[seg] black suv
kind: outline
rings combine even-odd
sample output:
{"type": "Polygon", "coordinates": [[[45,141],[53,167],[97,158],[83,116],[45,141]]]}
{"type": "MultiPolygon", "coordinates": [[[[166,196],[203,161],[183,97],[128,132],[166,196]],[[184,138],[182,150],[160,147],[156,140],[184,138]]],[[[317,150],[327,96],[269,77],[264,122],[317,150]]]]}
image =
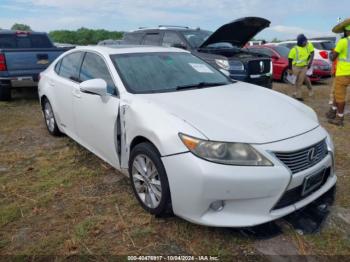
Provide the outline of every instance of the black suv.
{"type": "Polygon", "coordinates": [[[270,25],[270,21],[263,18],[255,17],[246,17],[231,22],[222,26],[214,32],[198,29],[191,29],[187,27],[169,26],[160,26],[157,28],[141,28],[138,30],[124,34],[123,44],[144,45],[175,47],[185,49],[219,69],[225,73],[229,74],[231,78],[242,81],[270,88],[272,87],[272,63],[270,57],[262,54],[255,53],[242,49],[255,35],[270,25]]]}

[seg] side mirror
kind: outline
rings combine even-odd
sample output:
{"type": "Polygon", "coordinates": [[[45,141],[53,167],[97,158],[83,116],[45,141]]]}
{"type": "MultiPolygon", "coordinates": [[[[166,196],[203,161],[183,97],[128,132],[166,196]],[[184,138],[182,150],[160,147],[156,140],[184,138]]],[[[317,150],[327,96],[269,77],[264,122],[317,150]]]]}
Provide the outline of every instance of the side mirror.
{"type": "Polygon", "coordinates": [[[172,47],[177,48],[178,48],[182,49],[187,50],[187,48],[184,44],[178,43],[174,44],[173,43],[172,47]]]}
{"type": "Polygon", "coordinates": [[[107,84],[105,80],[101,79],[93,79],[85,81],[81,83],[80,84],[80,91],[84,93],[97,94],[95,95],[104,96],[107,94],[107,84]]]}

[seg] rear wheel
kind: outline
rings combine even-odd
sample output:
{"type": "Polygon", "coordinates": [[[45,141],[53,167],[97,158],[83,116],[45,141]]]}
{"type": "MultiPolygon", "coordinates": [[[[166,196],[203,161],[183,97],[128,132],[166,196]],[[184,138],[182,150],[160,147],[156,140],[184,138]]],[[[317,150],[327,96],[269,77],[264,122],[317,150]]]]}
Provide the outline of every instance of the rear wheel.
{"type": "Polygon", "coordinates": [[[43,110],[45,122],[47,128],[50,134],[54,136],[58,136],[61,135],[61,132],[60,132],[58,127],[56,121],[52,107],[50,103],[47,99],[45,99],[43,105],[43,110]]]}
{"type": "Polygon", "coordinates": [[[11,99],[11,86],[9,85],[1,84],[0,82],[0,101],[10,101],[11,99]]]}
{"type": "Polygon", "coordinates": [[[129,162],[129,171],[130,179],[135,196],[143,208],[150,213],[158,216],[170,214],[172,213],[170,192],[167,175],[159,154],[156,148],[151,143],[141,143],[132,150],[129,162]]]}

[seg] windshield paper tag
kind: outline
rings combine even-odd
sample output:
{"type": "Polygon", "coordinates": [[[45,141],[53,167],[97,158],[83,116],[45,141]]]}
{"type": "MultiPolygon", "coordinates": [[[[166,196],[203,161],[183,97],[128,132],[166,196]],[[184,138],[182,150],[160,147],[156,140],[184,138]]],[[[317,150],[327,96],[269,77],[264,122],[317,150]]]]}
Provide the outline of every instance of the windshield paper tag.
{"type": "Polygon", "coordinates": [[[189,64],[190,66],[198,72],[201,73],[214,73],[209,67],[204,64],[190,63],[189,64]]]}

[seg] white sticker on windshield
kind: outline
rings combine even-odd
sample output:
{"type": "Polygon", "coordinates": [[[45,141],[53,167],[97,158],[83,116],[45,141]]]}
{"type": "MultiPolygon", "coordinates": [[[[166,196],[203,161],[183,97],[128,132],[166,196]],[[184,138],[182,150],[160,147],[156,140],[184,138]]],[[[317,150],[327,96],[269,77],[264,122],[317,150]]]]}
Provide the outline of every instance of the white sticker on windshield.
{"type": "Polygon", "coordinates": [[[198,72],[201,73],[214,73],[208,66],[204,64],[190,63],[189,64],[190,66],[198,72]]]}

